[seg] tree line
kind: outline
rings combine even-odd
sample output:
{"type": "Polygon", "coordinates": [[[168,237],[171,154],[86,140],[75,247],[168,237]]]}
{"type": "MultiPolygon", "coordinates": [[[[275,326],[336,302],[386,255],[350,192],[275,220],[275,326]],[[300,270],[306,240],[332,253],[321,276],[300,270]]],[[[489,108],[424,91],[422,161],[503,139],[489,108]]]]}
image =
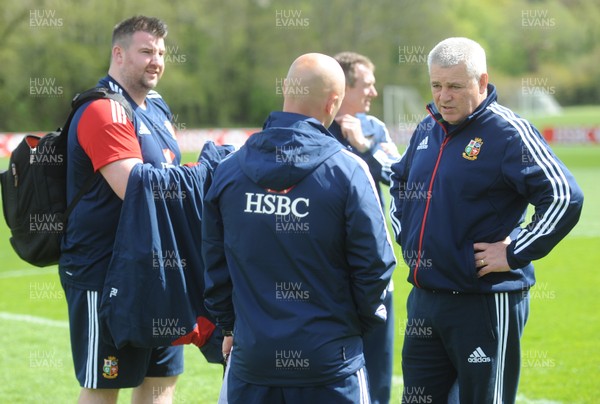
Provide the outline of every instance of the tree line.
{"type": "MultiPolygon", "coordinates": [[[[503,91],[543,91],[553,94],[562,105],[593,104],[600,102],[600,24],[600,0],[367,0],[183,0],[151,3],[138,0],[23,0],[19,2],[3,1],[0,17],[0,58],[4,62],[0,80],[0,132],[51,130],[65,118],[73,95],[94,85],[107,71],[110,54],[111,31],[116,23],[132,15],[141,14],[159,17],[168,24],[166,70],[158,89],[172,109],[176,128],[261,126],[268,112],[281,108],[282,98],[280,85],[291,62],[303,52],[320,52],[332,55],[341,51],[352,50],[369,56],[376,65],[377,87],[381,95],[384,85],[414,86],[426,101],[430,98],[427,77],[426,56],[435,43],[449,36],[467,36],[480,42],[487,51],[491,81],[498,85],[502,102],[503,91]]],[[[381,96],[374,102],[373,113],[381,116],[383,100],[381,96]]]]}

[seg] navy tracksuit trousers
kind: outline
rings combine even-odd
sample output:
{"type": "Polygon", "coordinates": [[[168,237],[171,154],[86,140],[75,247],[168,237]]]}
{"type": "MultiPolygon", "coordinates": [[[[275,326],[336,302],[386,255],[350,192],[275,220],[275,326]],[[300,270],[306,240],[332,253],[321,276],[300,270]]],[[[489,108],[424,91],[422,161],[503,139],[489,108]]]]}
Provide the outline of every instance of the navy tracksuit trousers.
{"type": "Polygon", "coordinates": [[[372,404],[389,404],[391,395],[393,366],[394,334],[395,328],[394,321],[393,290],[389,290],[383,302],[387,311],[387,322],[376,325],[363,336],[363,349],[369,381],[369,389],[372,404]]]}
{"type": "Polygon", "coordinates": [[[413,288],[407,300],[407,317],[402,358],[404,384],[403,403],[447,403],[452,385],[458,380],[460,403],[515,403],[520,370],[520,338],[528,316],[529,296],[527,291],[487,294],[454,294],[413,288]]]}

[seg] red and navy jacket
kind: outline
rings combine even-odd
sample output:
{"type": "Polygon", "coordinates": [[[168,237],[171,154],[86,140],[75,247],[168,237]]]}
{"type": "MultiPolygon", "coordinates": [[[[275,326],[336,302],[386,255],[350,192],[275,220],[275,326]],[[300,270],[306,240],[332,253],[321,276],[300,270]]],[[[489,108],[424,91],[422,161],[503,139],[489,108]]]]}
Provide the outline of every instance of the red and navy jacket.
{"type": "Polygon", "coordinates": [[[458,125],[451,125],[444,121],[433,104],[428,105],[429,116],[418,125],[402,158],[392,166],[391,205],[390,213],[396,240],[402,247],[404,259],[410,270],[408,281],[417,287],[428,289],[470,293],[485,293],[527,290],[535,283],[534,270],[531,261],[544,257],[577,224],[583,204],[583,194],[569,170],[555,155],[541,135],[529,122],[497,103],[495,86],[489,84],[487,97],[467,119],[458,125]],[[494,273],[478,278],[474,260],[474,242],[492,243],[504,240],[508,235],[512,239],[506,254],[511,271],[494,273]],[[528,204],[535,206],[535,211],[529,223],[524,226],[528,204]]]}

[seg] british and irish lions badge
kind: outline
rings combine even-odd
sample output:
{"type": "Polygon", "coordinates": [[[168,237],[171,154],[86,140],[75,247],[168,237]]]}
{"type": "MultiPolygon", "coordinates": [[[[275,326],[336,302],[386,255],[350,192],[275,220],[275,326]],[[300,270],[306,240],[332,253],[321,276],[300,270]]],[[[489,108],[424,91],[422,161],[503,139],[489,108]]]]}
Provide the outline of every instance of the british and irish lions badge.
{"type": "Polygon", "coordinates": [[[109,379],[115,379],[118,375],[118,360],[117,358],[113,356],[109,356],[109,357],[104,359],[103,372],[103,377],[109,379]]]}
{"type": "Polygon", "coordinates": [[[474,139],[470,140],[469,144],[465,147],[463,154],[462,152],[462,157],[468,160],[472,161],[476,160],[480,152],[483,142],[482,138],[477,137],[474,139]]]}

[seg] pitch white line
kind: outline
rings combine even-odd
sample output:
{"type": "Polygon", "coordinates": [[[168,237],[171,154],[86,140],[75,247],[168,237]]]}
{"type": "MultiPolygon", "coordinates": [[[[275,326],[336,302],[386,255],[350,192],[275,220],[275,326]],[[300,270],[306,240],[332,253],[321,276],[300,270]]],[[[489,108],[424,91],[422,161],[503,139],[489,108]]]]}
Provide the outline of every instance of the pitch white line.
{"type": "Polygon", "coordinates": [[[5,312],[0,312],[0,320],[14,321],[18,322],[22,322],[41,325],[59,328],[69,329],[69,325],[67,321],[55,320],[48,319],[40,317],[30,316],[32,315],[17,314],[5,312]]]}
{"type": "Polygon", "coordinates": [[[44,275],[48,274],[49,275],[54,275],[58,273],[51,268],[37,268],[33,269],[29,268],[25,268],[23,269],[19,269],[0,273],[0,279],[11,278],[25,277],[30,276],[44,275]]]}

